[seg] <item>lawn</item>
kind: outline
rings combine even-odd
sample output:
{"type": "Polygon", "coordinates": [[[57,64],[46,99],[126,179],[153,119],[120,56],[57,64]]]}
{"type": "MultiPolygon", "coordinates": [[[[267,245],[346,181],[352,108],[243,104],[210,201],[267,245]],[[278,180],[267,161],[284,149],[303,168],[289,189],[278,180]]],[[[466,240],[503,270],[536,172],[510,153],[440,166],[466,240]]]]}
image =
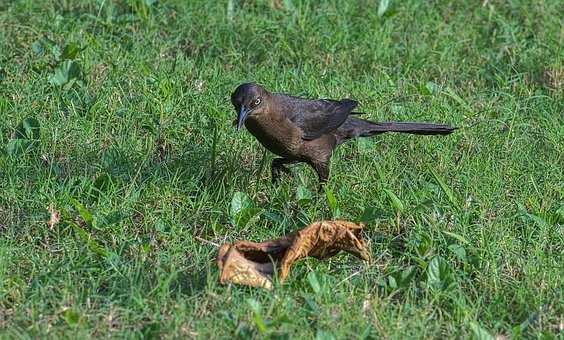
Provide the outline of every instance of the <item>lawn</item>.
{"type": "Polygon", "coordinates": [[[196,0],[184,1],[126,0],[70,1],[0,0],[0,338],[34,337],[299,338],[559,338],[564,330],[564,207],[563,203],[564,163],[564,32],[561,17],[564,7],[559,1],[400,1],[196,0]],[[355,98],[371,120],[427,121],[452,124],[461,128],[449,136],[421,136],[390,134],[347,142],[334,153],[326,191],[317,191],[317,175],[306,165],[298,165],[276,185],[271,184],[269,165],[272,158],[247,131],[235,132],[229,96],[238,84],[253,80],[272,90],[308,97],[355,98]],[[335,218],[364,222],[373,257],[369,265],[345,253],[323,262],[309,258],[295,265],[287,281],[270,291],[217,283],[216,245],[240,239],[259,241],[277,237],[318,220],[335,218]]]}

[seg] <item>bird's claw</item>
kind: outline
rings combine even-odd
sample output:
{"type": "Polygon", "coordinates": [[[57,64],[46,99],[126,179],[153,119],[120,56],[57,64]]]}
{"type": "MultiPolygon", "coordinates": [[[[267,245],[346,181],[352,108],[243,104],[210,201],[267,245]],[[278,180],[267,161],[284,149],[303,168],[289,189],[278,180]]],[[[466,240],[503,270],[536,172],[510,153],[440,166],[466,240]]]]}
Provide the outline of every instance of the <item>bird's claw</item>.
{"type": "Polygon", "coordinates": [[[275,184],[279,181],[280,178],[282,173],[283,173],[289,176],[292,176],[291,170],[284,166],[276,166],[278,167],[274,167],[273,166],[271,175],[272,177],[272,183],[275,184]]]}

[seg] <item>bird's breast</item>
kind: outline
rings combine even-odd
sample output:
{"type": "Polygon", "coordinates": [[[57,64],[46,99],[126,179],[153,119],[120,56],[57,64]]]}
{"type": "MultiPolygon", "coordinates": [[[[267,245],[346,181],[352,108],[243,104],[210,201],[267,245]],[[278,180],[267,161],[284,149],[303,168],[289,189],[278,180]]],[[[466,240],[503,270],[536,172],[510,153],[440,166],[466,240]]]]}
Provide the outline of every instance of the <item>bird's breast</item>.
{"type": "Polygon", "coordinates": [[[254,135],[257,140],[266,148],[270,151],[280,156],[287,158],[296,158],[300,140],[299,131],[284,120],[277,120],[267,117],[254,117],[251,116],[245,121],[245,125],[249,132],[254,135]]]}

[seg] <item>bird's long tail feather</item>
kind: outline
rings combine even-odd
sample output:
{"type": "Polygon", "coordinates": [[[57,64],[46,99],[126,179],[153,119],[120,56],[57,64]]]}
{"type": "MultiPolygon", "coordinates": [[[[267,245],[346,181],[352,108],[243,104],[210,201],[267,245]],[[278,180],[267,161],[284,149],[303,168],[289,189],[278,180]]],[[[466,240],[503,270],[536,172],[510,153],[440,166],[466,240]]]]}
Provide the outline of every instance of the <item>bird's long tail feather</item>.
{"type": "Polygon", "coordinates": [[[442,124],[424,123],[402,122],[381,122],[379,123],[369,122],[368,129],[364,132],[368,132],[371,136],[371,134],[387,132],[397,132],[414,134],[431,135],[444,135],[452,133],[455,129],[455,128],[442,124]]]}
{"type": "Polygon", "coordinates": [[[451,133],[457,128],[442,124],[425,123],[403,122],[374,122],[353,117],[349,117],[345,123],[336,131],[341,142],[356,137],[368,137],[387,132],[395,132],[424,135],[446,135],[451,133]]]}

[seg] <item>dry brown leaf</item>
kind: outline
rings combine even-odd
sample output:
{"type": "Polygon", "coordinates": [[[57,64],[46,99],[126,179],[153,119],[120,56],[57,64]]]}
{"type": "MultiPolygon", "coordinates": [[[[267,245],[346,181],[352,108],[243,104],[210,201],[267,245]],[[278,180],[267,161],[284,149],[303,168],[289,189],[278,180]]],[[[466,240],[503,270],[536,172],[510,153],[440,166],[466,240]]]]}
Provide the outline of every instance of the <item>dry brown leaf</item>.
{"type": "Polygon", "coordinates": [[[544,85],[550,89],[558,91],[561,90],[564,84],[564,69],[560,68],[561,69],[557,69],[551,68],[553,69],[548,69],[544,71],[543,76],[544,85]]]}
{"type": "Polygon", "coordinates": [[[223,244],[220,248],[217,258],[217,262],[220,272],[219,280],[222,284],[230,282],[239,284],[272,289],[272,277],[275,268],[278,268],[278,276],[281,283],[286,279],[293,263],[305,257],[310,256],[319,259],[325,259],[335,255],[342,250],[350,253],[368,262],[370,256],[366,243],[362,237],[361,232],[364,225],[346,221],[322,221],[313,223],[299,231],[293,232],[281,238],[260,243],[245,241],[238,241],[232,244],[223,244]]]}
{"type": "Polygon", "coordinates": [[[54,204],[50,204],[47,210],[50,214],[50,218],[48,222],[47,220],[47,226],[48,224],[50,230],[54,230],[53,229],[60,221],[60,212],[55,209],[53,205],[54,204]]]}
{"type": "Polygon", "coordinates": [[[362,311],[365,316],[371,311],[372,307],[371,300],[370,301],[371,297],[369,294],[364,300],[363,302],[362,311]]]}

